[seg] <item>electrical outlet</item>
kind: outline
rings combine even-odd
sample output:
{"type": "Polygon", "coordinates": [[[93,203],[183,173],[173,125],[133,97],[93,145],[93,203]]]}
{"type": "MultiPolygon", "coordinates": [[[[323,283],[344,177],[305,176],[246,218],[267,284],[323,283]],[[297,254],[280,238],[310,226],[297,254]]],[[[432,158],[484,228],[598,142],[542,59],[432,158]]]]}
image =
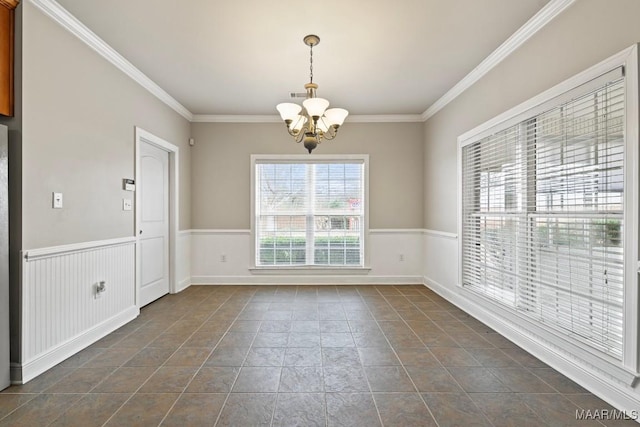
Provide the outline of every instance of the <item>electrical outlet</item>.
{"type": "Polygon", "coordinates": [[[220,262],[227,262],[227,258],[226,254],[222,254],[220,257],[220,262]]]}
{"type": "Polygon", "coordinates": [[[404,262],[404,254],[399,254],[399,260],[400,262],[404,262]]]}
{"type": "Polygon", "coordinates": [[[97,299],[101,298],[102,294],[106,291],[106,283],[105,281],[101,281],[94,285],[94,298],[97,299]]]}

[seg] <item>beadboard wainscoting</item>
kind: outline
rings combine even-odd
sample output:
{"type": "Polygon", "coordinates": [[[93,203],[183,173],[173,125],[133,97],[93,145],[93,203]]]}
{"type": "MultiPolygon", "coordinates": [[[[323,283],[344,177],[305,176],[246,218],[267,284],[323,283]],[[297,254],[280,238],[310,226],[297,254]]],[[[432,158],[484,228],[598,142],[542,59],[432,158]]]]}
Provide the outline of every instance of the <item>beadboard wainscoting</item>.
{"type": "Polygon", "coordinates": [[[140,313],[135,301],[135,237],[129,237],[23,251],[21,268],[22,293],[21,304],[21,363],[12,366],[12,382],[24,383],[52,367],[133,319],[140,313]],[[97,287],[103,281],[105,289],[98,294],[97,287]]]}
{"type": "Polygon", "coordinates": [[[198,284],[414,284],[423,283],[422,250],[423,231],[419,229],[384,229],[370,230],[367,246],[369,262],[366,269],[360,272],[350,269],[342,274],[338,268],[328,273],[312,269],[288,270],[284,275],[272,270],[267,273],[253,271],[251,248],[251,233],[249,229],[231,230],[191,230],[191,284],[198,284]]]}
{"type": "Polygon", "coordinates": [[[424,283],[437,283],[454,286],[458,283],[457,277],[458,269],[458,243],[456,234],[431,230],[423,230],[423,251],[424,259],[422,265],[423,265],[424,283]]]}
{"type": "Polygon", "coordinates": [[[444,298],[487,325],[547,364],[617,408],[624,410],[630,414],[637,413],[637,403],[640,398],[640,393],[636,388],[637,379],[633,373],[607,366],[591,357],[584,351],[558,336],[547,332],[530,324],[509,310],[487,304],[483,298],[458,285],[458,238],[456,234],[430,230],[424,230],[423,264],[424,268],[424,284],[444,298]]]}

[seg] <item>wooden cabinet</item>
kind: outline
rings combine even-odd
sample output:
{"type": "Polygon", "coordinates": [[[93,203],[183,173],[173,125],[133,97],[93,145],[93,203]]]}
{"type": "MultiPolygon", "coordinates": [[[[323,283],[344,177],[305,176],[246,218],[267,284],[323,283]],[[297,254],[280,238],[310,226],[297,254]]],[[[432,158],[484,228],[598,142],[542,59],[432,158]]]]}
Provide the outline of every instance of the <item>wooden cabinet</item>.
{"type": "Polygon", "coordinates": [[[13,63],[14,59],[14,10],[17,6],[20,0],[0,0],[0,115],[9,116],[13,116],[13,102],[14,84],[13,79],[14,67],[13,63]]]}

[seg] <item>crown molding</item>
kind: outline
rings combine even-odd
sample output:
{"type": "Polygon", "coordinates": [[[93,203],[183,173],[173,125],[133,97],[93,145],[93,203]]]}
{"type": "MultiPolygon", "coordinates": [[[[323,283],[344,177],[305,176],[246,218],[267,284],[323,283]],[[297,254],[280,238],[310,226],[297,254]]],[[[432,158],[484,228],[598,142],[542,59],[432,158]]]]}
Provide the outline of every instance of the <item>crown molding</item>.
{"type": "MultiPolygon", "coordinates": [[[[276,115],[218,115],[194,114],[181,104],[130,62],[54,0],[28,0],[34,5],[53,20],[74,35],[155,96],[190,122],[213,123],[281,123],[280,117],[276,115]]],[[[407,115],[355,115],[347,117],[347,122],[356,123],[424,122],[420,114],[409,114],[407,115]]]]}
{"type": "Polygon", "coordinates": [[[361,123],[391,123],[424,122],[420,114],[390,114],[388,115],[355,115],[347,117],[346,122],[361,123]]]}
{"type": "Polygon", "coordinates": [[[195,114],[193,117],[192,122],[207,123],[280,123],[281,121],[280,117],[276,115],[217,115],[195,114]]]}
{"type": "Polygon", "coordinates": [[[28,0],[40,10],[60,25],[86,44],[160,100],[186,119],[192,121],[193,115],[190,111],[121,55],[114,49],[54,0],[28,0]]]}
{"type": "MultiPolygon", "coordinates": [[[[209,123],[281,123],[282,121],[278,115],[205,115],[197,114],[193,115],[192,122],[209,123]]],[[[408,114],[406,115],[358,115],[348,116],[345,122],[354,123],[367,123],[422,122],[424,121],[420,114],[408,114]]]]}
{"type": "MultiPolygon", "coordinates": [[[[215,123],[273,123],[280,122],[280,118],[276,115],[217,115],[193,114],[184,106],[127,60],[114,49],[54,0],[28,0],[34,5],[52,19],[70,32],[167,105],[190,122],[215,123]]],[[[425,122],[470,87],[562,12],[573,4],[577,0],[552,0],[537,13],[459,82],[421,114],[391,115],[355,115],[347,117],[347,122],[356,123],[388,123],[425,122]]]]}
{"type": "Polygon", "coordinates": [[[433,116],[484,76],[523,44],[530,38],[566,9],[572,5],[576,0],[552,0],[539,11],[468,74],[448,91],[425,111],[421,116],[424,122],[433,116]]]}

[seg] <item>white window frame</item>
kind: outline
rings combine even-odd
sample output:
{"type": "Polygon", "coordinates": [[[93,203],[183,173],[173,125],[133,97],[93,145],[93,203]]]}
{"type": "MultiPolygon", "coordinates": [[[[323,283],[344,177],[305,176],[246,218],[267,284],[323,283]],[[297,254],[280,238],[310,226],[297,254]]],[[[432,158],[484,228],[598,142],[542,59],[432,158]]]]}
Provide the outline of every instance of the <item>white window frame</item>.
{"type": "Polygon", "coordinates": [[[250,213],[251,231],[250,235],[251,265],[249,269],[252,274],[338,274],[342,275],[357,274],[367,274],[371,270],[369,258],[369,154],[319,155],[315,154],[311,156],[307,154],[295,155],[279,155],[253,154],[250,159],[250,166],[251,206],[250,213]],[[362,243],[363,261],[361,266],[311,265],[298,266],[282,265],[258,266],[256,260],[256,220],[256,163],[282,162],[286,163],[290,162],[305,163],[343,163],[348,161],[362,162],[364,170],[363,175],[364,194],[362,243]]]}
{"type": "Polygon", "coordinates": [[[633,45],[590,68],[482,124],[458,137],[457,170],[458,208],[458,291],[470,297],[479,305],[506,319],[521,329],[540,338],[555,351],[561,350],[590,364],[629,385],[634,384],[639,376],[639,339],[638,276],[640,272],[639,247],[639,184],[640,180],[639,165],[640,121],[638,72],[639,64],[638,45],[633,45]],[[463,196],[462,192],[463,160],[462,151],[464,147],[496,132],[511,126],[548,109],[550,105],[557,105],[570,100],[576,88],[590,83],[598,85],[598,78],[619,67],[623,67],[625,76],[625,98],[624,221],[625,225],[624,244],[625,281],[623,314],[624,340],[622,360],[617,360],[582,344],[578,341],[551,328],[535,323],[515,310],[501,305],[464,287],[462,283],[463,253],[463,196]]]}

